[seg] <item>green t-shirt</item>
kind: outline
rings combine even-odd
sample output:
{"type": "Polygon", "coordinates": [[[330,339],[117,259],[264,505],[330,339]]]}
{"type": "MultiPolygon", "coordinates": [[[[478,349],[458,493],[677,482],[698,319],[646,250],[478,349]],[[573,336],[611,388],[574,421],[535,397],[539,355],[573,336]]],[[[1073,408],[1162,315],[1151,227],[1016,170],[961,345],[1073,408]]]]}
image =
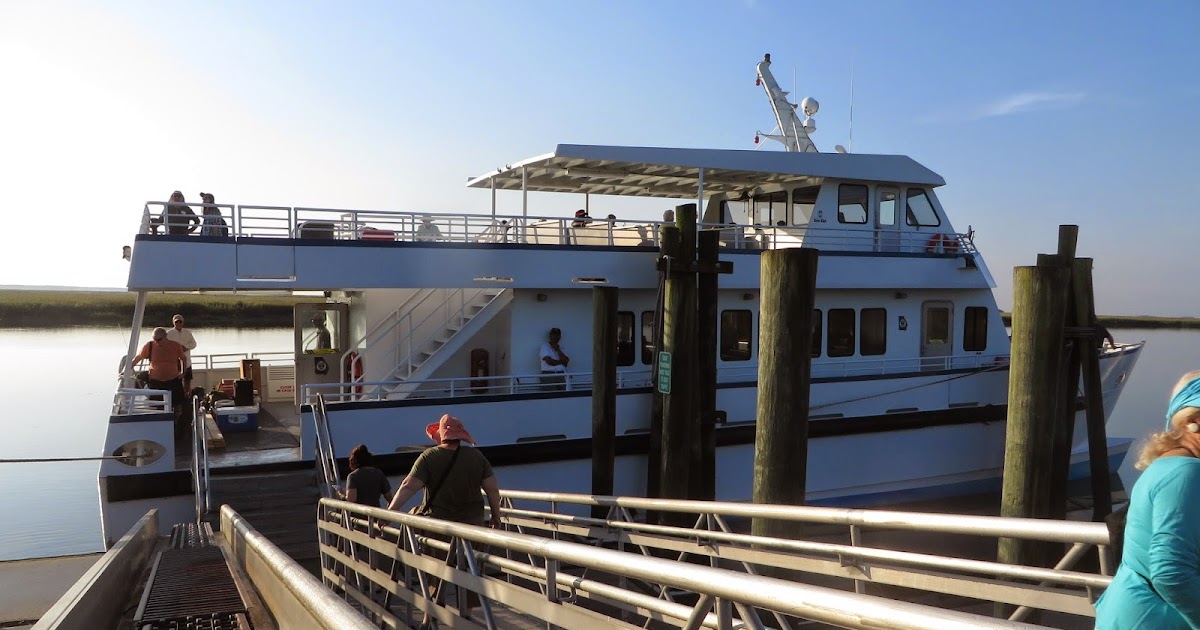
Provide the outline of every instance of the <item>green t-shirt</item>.
{"type": "Polygon", "coordinates": [[[482,481],[494,474],[490,464],[484,455],[474,448],[464,445],[458,446],[460,452],[447,476],[446,471],[454,454],[455,449],[439,445],[426,450],[417,458],[409,475],[424,482],[427,502],[430,486],[446,475],[432,502],[432,515],[436,518],[475,525],[482,524],[484,503],[481,493],[482,481]]]}

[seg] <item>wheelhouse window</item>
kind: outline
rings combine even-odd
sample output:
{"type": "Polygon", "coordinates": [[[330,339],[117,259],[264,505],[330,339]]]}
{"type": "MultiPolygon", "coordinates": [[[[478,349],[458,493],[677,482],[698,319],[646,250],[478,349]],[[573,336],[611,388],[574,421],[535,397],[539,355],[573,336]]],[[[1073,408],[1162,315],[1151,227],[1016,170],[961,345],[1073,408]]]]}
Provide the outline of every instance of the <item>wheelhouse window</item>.
{"type": "Polygon", "coordinates": [[[917,188],[908,188],[906,198],[906,221],[909,226],[940,226],[940,220],[925,189],[917,188]]]}
{"type": "Polygon", "coordinates": [[[869,356],[886,354],[887,322],[887,309],[879,308],[862,309],[860,327],[861,333],[859,351],[862,356],[869,356]]]}
{"type": "Polygon", "coordinates": [[[822,333],[823,329],[822,312],[820,309],[813,309],[812,322],[813,326],[812,330],[811,351],[811,357],[815,358],[821,356],[822,350],[822,333]]]}
{"type": "Polygon", "coordinates": [[[850,184],[840,184],[839,189],[838,216],[839,223],[848,224],[865,224],[867,220],[868,187],[864,185],[850,184]]]}
{"type": "Polygon", "coordinates": [[[966,307],[965,311],[964,324],[963,351],[985,351],[987,346],[987,335],[988,309],[984,307],[966,307]]]}
{"type": "Polygon", "coordinates": [[[755,223],[765,226],[775,226],[780,223],[786,225],[787,215],[786,211],[787,203],[787,191],[777,191],[753,196],[753,214],[755,223]]]}
{"type": "Polygon", "coordinates": [[[654,311],[643,311],[641,314],[641,363],[648,365],[653,364],[655,356],[656,347],[655,328],[655,315],[654,311]]]}
{"type": "Polygon", "coordinates": [[[635,360],[635,356],[633,340],[634,320],[634,312],[617,312],[617,343],[616,358],[618,366],[630,366],[634,364],[635,360]]]}
{"type": "Polygon", "coordinates": [[[855,326],[856,314],[854,309],[828,309],[828,334],[827,357],[838,357],[853,356],[855,349],[855,326]]]}
{"type": "Polygon", "coordinates": [[[727,310],[721,312],[720,329],[720,358],[724,361],[749,361],[752,354],[753,316],[751,310],[727,310]]]}
{"type": "Polygon", "coordinates": [[[799,226],[808,224],[813,214],[817,201],[820,186],[809,186],[792,190],[791,219],[791,224],[799,226]]]}

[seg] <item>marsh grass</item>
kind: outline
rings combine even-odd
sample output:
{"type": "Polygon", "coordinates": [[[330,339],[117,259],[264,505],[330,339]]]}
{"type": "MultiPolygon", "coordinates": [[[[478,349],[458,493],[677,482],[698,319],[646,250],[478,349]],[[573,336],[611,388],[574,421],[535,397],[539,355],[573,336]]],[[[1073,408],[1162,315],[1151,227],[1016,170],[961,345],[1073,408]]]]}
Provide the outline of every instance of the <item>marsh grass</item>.
{"type": "MultiPolygon", "coordinates": [[[[15,328],[39,327],[104,326],[131,326],[136,297],[134,293],[110,292],[24,290],[2,290],[0,294],[0,327],[15,328]]],[[[182,313],[187,319],[207,327],[233,327],[246,328],[291,327],[293,322],[293,305],[299,302],[321,301],[320,297],[254,296],[157,293],[148,295],[144,319],[146,323],[160,322],[167,327],[174,313],[182,313]]]]}

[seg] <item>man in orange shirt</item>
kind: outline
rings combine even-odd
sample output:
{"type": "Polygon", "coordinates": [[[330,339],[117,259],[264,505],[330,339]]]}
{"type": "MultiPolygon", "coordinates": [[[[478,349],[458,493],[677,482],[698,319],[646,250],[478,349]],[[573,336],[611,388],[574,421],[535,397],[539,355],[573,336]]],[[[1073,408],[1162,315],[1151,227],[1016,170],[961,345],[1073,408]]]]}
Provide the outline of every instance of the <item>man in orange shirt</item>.
{"type": "Polygon", "coordinates": [[[159,327],[154,330],[152,341],[146,343],[132,362],[136,368],[142,361],[148,359],[150,363],[149,376],[149,388],[154,389],[162,389],[170,392],[174,413],[177,420],[181,417],[184,395],[181,378],[186,360],[186,350],[183,345],[168,339],[165,328],[159,327]]]}

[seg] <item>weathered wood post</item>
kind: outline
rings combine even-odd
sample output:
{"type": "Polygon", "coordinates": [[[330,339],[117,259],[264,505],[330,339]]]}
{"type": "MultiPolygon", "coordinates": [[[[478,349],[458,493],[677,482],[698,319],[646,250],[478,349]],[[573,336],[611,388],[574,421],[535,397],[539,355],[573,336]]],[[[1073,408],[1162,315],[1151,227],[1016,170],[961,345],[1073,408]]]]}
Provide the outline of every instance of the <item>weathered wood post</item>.
{"type": "MultiPolygon", "coordinates": [[[[1012,338],[1005,459],[1001,511],[1002,516],[1019,517],[1046,517],[1048,513],[1048,490],[1050,482],[1051,447],[1058,385],[1069,272],[1064,266],[1035,266],[1014,268],[1014,302],[1012,320],[1012,338]]],[[[1041,565],[1043,559],[1038,557],[1041,547],[1030,541],[1000,538],[997,560],[1011,564],[1041,565]]],[[[998,613],[1005,608],[997,605],[998,613]]]]}
{"type": "MultiPolygon", "coordinates": [[[[613,495],[615,461],[616,369],[618,289],[614,287],[601,286],[593,288],[592,409],[592,476],[591,493],[595,495],[613,495]]],[[[593,518],[606,518],[607,508],[596,506],[592,510],[593,518]]]]}
{"type": "Polygon", "coordinates": [[[1055,396],[1056,408],[1052,424],[1052,446],[1050,468],[1051,473],[1048,496],[1049,518],[1065,519],[1071,450],[1077,406],[1077,385],[1079,381],[1079,339],[1065,335],[1065,327],[1084,325],[1076,322],[1071,287],[1073,283],[1071,276],[1077,245],[1079,229],[1077,225],[1059,225],[1057,254],[1053,256],[1039,256],[1038,263],[1062,267],[1068,270],[1066,302],[1063,321],[1064,331],[1059,354],[1059,372],[1057,392],[1055,396]]]}
{"type": "Polygon", "coordinates": [[[1077,258],[1074,262],[1073,286],[1075,297],[1076,319],[1091,327],[1093,336],[1090,342],[1081,343],[1081,365],[1086,415],[1094,521],[1102,521],[1112,510],[1110,477],[1102,389],[1099,362],[1099,344],[1104,342],[1099,332],[1094,306],[1092,268],[1092,258],[1077,258]]]}
{"type": "MultiPolygon", "coordinates": [[[[760,306],[758,378],[753,491],[753,502],[763,504],[803,505],[805,501],[812,332],[818,253],[816,249],[801,248],[769,251],[761,253],[760,271],[761,301],[760,306]]],[[[755,518],[752,524],[753,535],[793,538],[797,536],[798,523],[755,518]]]]}
{"type": "Polygon", "coordinates": [[[678,258],[666,262],[670,267],[665,285],[666,305],[664,312],[664,345],[659,367],[669,364],[668,389],[664,396],[660,485],[662,498],[690,499],[690,489],[695,486],[697,444],[695,375],[696,371],[696,278],[695,269],[697,204],[685,204],[676,207],[675,213],[679,235],[678,258]]]}
{"type": "MultiPolygon", "coordinates": [[[[666,261],[678,260],[680,244],[680,230],[674,226],[663,226],[659,233],[660,253],[658,261],[661,287],[659,315],[656,319],[655,344],[652,379],[655,383],[653,390],[650,430],[647,463],[647,496],[653,498],[661,497],[663,491],[661,478],[665,395],[659,386],[658,377],[660,367],[661,351],[665,348],[667,302],[665,286],[665,279],[669,273],[666,261]]],[[[658,513],[648,514],[648,521],[657,522],[658,513]]]]}
{"type": "Polygon", "coordinates": [[[699,486],[693,489],[692,497],[701,500],[714,500],[716,475],[716,444],[715,440],[718,326],[717,322],[718,310],[718,264],[720,231],[709,230],[699,233],[698,263],[700,270],[698,282],[697,336],[699,361],[697,382],[700,454],[698,476],[699,486]]]}

